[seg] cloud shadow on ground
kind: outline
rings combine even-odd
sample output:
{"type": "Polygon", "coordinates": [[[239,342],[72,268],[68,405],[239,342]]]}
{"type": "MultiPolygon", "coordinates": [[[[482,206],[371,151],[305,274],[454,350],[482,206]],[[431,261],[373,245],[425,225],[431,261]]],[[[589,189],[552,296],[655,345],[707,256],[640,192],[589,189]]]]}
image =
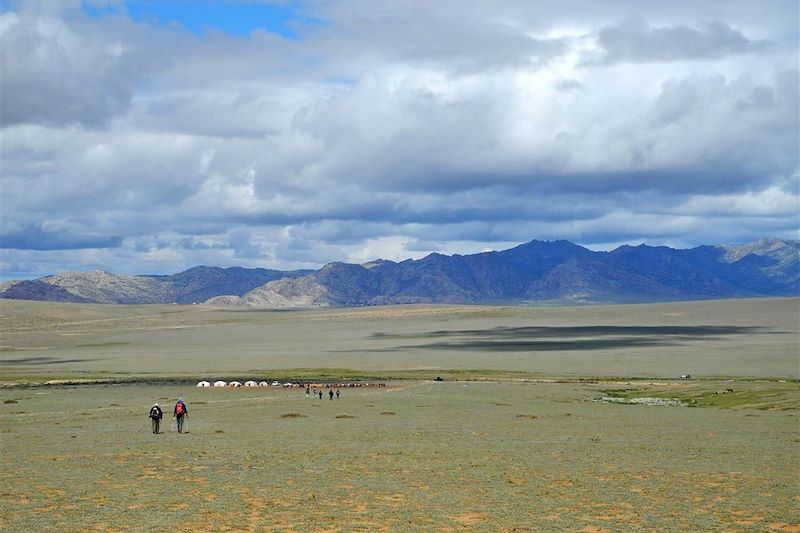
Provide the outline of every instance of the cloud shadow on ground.
{"type": "Polygon", "coordinates": [[[52,357],[27,357],[29,358],[5,359],[0,359],[0,365],[4,366],[27,365],[46,365],[53,364],[76,363],[90,361],[87,359],[59,359],[52,357]]]}
{"type": "Polygon", "coordinates": [[[690,341],[719,339],[727,336],[768,333],[765,328],[730,326],[597,326],[553,327],[537,326],[533,327],[502,327],[478,330],[435,331],[427,333],[397,335],[380,333],[372,334],[371,339],[393,339],[400,340],[423,339],[443,339],[437,342],[399,346],[386,350],[390,351],[411,349],[497,351],[570,351],[679,345],[690,341]]]}

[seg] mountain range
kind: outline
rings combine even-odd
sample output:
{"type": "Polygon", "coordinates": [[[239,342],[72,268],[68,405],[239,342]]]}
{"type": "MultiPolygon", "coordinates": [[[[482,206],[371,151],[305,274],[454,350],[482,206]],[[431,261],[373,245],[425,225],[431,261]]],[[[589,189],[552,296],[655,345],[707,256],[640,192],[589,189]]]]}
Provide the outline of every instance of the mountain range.
{"type": "Polygon", "coordinates": [[[330,263],[318,270],[281,271],[264,269],[197,267],[170,276],[123,276],[101,271],[62,273],[33,280],[11,281],[0,284],[0,298],[90,303],[140,304],[145,303],[201,303],[269,308],[351,306],[422,303],[478,304],[597,303],[647,302],[720,298],[800,295],[800,241],[769,238],[743,245],[701,246],[689,249],[645,246],[622,246],[610,252],[596,252],[567,241],[532,241],[507,250],[452,256],[433,253],[419,260],[392,261],[378,260],[364,264],[330,263]]]}

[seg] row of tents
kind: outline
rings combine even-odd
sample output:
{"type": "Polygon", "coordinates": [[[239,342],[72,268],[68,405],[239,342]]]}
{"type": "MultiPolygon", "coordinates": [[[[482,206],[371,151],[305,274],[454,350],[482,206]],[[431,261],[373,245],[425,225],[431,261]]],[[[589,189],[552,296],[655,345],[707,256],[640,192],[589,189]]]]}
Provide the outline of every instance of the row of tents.
{"type": "Polygon", "coordinates": [[[243,383],[239,381],[232,381],[228,382],[221,380],[219,380],[212,383],[208,381],[201,381],[197,383],[196,387],[202,388],[203,387],[243,387],[268,387],[272,386],[275,387],[279,386],[286,387],[297,387],[301,386],[300,384],[290,383],[281,383],[277,381],[270,383],[263,381],[258,382],[250,380],[243,383]]]}
{"type": "MultiPolygon", "coordinates": [[[[283,383],[276,381],[271,382],[263,381],[258,382],[251,380],[243,382],[237,381],[232,381],[228,382],[221,380],[213,382],[205,381],[201,381],[195,386],[199,388],[206,387],[281,387],[285,388],[300,387],[331,388],[368,387],[385,387],[386,383],[360,382],[346,382],[328,383],[310,382],[303,383],[285,382],[283,383]]],[[[443,381],[440,377],[436,381],[443,381]]]]}

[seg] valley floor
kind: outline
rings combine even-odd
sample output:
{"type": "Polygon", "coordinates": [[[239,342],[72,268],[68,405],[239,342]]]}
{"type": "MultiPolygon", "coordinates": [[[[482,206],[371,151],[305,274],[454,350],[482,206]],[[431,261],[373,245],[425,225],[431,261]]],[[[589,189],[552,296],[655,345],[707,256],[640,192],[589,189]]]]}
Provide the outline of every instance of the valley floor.
{"type": "Polygon", "coordinates": [[[570,383],[534,384],[406,381],[379,388],[344,390],[339,400],[307,399],[302,389],[199,389],[192,387],[130,385],[0,389],[0,430],[4,459],[0,468],[0,528],[16,531],[110,530],[325,531],[658,531],[670,530],[789,531],[799,530],[798,495],[800,445],[797,408],[733,409],[614,404],[594,400],[608,396],[607,385],[570,383]],[[188,433],[178,434],[170,426],[169,413],[177,397],[184,397],[189,405],[188,433]],[[147,412],[155,400],[165,407],[164,434],[151,434],[147,412]]]}
{"type": "Polygon", "coordinates": [[[15,531],[123,530],[230,531],[800,531],[800,364],[800,302],[795,298],[576,308],[412,306],[279,312],[220,309],[206,306],[112,306],[0,301],[0,529],[15,531]],[[307,399],[302,388],[195,388],[197,380],[382,381],[386,387],[341,388],[341,399],[307,399]],[[181,396],[189,403],[188,433],[178,435],[170,426],[171,405],[181,396]],[[163,434],[153,435],[147,415],[154,401],[165,407],[163,434]]]}

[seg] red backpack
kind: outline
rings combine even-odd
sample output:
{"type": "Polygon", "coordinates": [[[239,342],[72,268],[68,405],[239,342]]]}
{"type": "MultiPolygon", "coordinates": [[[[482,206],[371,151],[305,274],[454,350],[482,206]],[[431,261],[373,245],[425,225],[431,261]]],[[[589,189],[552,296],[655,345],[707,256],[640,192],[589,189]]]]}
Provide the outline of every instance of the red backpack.
{"type": "Polygon", "coordinates": [[[184,405],[182,402],[178,402],[176,405],[176,414],[180,414],[179,415],[184,413],[184,405]]]}

